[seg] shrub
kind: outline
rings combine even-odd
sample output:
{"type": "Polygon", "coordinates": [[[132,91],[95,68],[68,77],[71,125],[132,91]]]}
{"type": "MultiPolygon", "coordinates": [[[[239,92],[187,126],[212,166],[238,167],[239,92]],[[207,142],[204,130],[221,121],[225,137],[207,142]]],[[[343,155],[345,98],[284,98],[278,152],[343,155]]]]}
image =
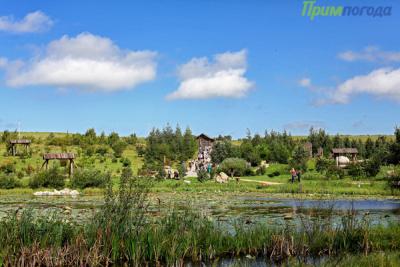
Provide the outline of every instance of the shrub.
{"type": "Polygon", "coordinates": [[[363,165],[365,173],[368,177],[374,177],[379,173],[381,165],[381,161],[376,157],[373,157],[372,159],[365,161],[363,165]]]}
{"type": "Polygon", "coordinates": [[[96,153],[102,156],[103,156],[108,153],[108,147],[103,145],[104,146],[101,146],[96,149],[96,153]]]}
{"type": "Polygon", "coordinates": [[[210,179],[210,177],[207,171],[202,169],[201,169],[197,171],[197,178],[199,182],[203,182],[210,179]]]}
{"type": "Polygon", "coordinates": [[[245,172],[247,168],[247,163],[245,160],[238,158],[228,158],[224,160],[223,160],[220,166],[221,171],[222,171],[228,174],[232,177],[235,175],[240,176],[242,176],[245,172]]]}
{"type": "Polygon", "coordinates": [[[281,175],[281,173],[279,171],[275,171],[267,175],[270,177],[273,177],[281,175]]]}
{"type": "Polygon", "coordinates": [[[127,167],[131,166],[131,161],[127,158],[121,158],[120,162],[122,163],[123,167],[127,167]]]}
{"type": "Polygon", "coordinates": [[[31,175],[35,170],[33,166],[30,164],[29,163],[25,169],[25,171],[27,175],[31,175]]]}
{"type": "Polygon", "coordinates": [[[14,163],[10,162],[9,162],[5,164],[0,166],[0,172],[2,172],[6,174],[16,173],[16,169],[14,163]]]}
{"type": "Polygon", "coordinates": [[[119,158],[121,157],[123,153],[126,148],[127,144],[123,141],[120,140],[116,142],[111,145],[112,150],[113,149],[115,157],[119,158]]]}
{"type": "Polygon", "coordinates": [[[264,175],[266,173],[266,169],[265,165],[261,165],[256,171],[256,174],[259,175],[264,175]]]}
{"type": "Polygon", "coordinates": [[[364,170],[363,166],[359,163],[351,163],[347,166],[348,172],[348,174],[353,177],[358,177],[363,176],[364,172],[364,170]]]}
{"type": "Polygon", "coordinates": [[[75,188],[78,188],[83,189],[89,187],[99,187],[103,188],[108,180],[111,179],[110,173],[102,173],[101,171],[93,169],[82,169],[76,171],[72,179],[71,180],[71,186],[75,188]]]}
{"type": "Polygon", "coordinates": [[[319,172],[324,174],[332,170],[332,167],[336,167],[335,164],[336,163],[332,160],[327,159],[323,158],[318,158],[316,162],[316,170],[319,172]]]}
{"type": "MultiPolygon", "coordinates": [[[[179,176],[180,178],[184,178],[186,175],[186,171],[185,164],[183,163],[181,164],[179,164],[177,168],[178,172],[179,172],[179,176]]],[[[212,170],[213,172],[213,169],[212,170]]]]}
{"type": "Polygon", "coordinates": [[[244,176],[255,176],[256,174],[256,172],[250,167],[246,166],[246,168],[243,173],[244,176]]]}
{"type": "Polygon", "coordinates": [[[326,172],[326,175],[328,179],[343,179],[345,175],[344,169],[338,167],[334,164],[329,166],[326,172]]]}
{"type": "Polygon", "coordinates": [[[16,177],[12,175],[8,175],[2,174],[4,175],[0,175],[0,188],[3,189],[12,189],[16,187],[20,187],[21,185],[20,181],[19,180],[15,178],[16,177]]]}
{"type": "Polygon", "coordinates": [[[32,188],[47,187],[61,189],[64,185],[64,177],[58,167],[53,167],[48,170],[40,172],[30,179],[29,184],[30,187],[32,188]]]}

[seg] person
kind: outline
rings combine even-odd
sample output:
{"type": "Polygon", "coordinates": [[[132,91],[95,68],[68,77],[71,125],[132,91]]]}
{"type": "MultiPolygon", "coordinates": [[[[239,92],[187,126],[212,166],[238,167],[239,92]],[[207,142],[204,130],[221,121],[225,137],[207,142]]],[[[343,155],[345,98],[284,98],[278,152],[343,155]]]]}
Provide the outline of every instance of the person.
{"type": "Polygon", "coordinates": [[[301,170],[298,170],[296,173],[298,180],[299,184],[301,180],[301,170]]]}
{"type": "Polygon", "coordinates": [[[294,183],[294,181],[296,177],[296,171],[293,167],[290,171],[291,175],[291,183],[294,183]]]}

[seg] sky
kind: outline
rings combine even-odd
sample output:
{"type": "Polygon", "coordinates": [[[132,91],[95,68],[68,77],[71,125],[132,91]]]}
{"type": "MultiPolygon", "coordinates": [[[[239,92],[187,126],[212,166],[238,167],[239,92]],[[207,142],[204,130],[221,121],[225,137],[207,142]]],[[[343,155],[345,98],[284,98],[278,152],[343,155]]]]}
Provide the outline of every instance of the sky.
{"type": "Polygon", "coordinates": [[[307,134],[310,127],[321,128],[332,134],[392,134],[396,125],[400,125],[400,3],[396,1],[383,1],[317,0],[315,6],[391,7],[390,16],[317,16],[313,20],[308,16],[302,16],[303,1],[291,0],[270,1],[262,0],[238,1],[234,0],[106,1],[6,1],[0,0],[0,130],[18,128],[23,131],[83,132],[90,127],[107,133],[115,131],[123,135],[134,133],[144,137],[153,127],[173,126],[190,127],[195,134],[245,136],[248,128],[253,133],[263,134],[265,130],[288,131],[295,135],[307,134]]]}

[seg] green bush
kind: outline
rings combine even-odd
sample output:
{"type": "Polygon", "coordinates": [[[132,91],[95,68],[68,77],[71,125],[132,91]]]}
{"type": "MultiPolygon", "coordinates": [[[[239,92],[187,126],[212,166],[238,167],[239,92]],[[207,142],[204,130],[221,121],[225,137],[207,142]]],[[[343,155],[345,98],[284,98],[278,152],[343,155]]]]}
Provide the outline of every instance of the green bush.
{"type": "Polygon", "coordinates": [[[64,181],[64,175],[63,175],[58,167],[53,167],[48,170],[40,172],[30,179],[29,183],[29,187],[33,188],[33,189],[41,187],[46,187],[59,189],[63,187],[64,187],[65,182],[64,181]]]}
{"type": "Polygon", "coordinates": [[[243,176],[243,175],[246,171],[247,168],[248,170],[247,163],[245,160],[238,158],[228,158],[224,160],[223,160],[220,166],[219,167],[221,170],[222,171],[226,173],[232,177],[236,175],[237,176],[243,176]]]}
{"type": "Polygon", "coordinates": [[[363,166],[359,163],[354,163],[352,162],[347,166],[348,172],[349,175],[353,177],[360,177],[364,175],[364,170],[363,166]]]}
{"type": "Polygon", "coordinates": [[[82,169],[76,171],[72,179],[71,180],[71,186],[75,188],[78,188],[83,189],[89,187],[99,187],[103,188],[106,184],[106,183],[111,177],[109,173],[102,173],[101,171],[93,169],[82,169]]]}
{"type": "Polygon", "coordinates": [[[131,161],[127,158],[121,158],[120,162],[122,163],[123,167],[127,167],[131,166],[131,161]]]}
{"type": "Polygon", "coordinates": [[[111,149],[112,148],[114,152],[114,156],[118,158],[120,158],[122,155],[127,146],[126,142],[119,140],[111,145],[111,149]]]}
{"type": "Polygon", "coordinates": [[[3,174],[1,175],[0,176],[0,188],[3,189],[12,189],[18,187],[22,186],[21,185],[20,181],[12,175],[7,175],[3,174]]]}
{"type": "Polygon", "coordinates": [[[197,178],[199,182],[203,182],[210,179],[210,175],[209,174],[206,170],[201,169],[197,171],[197,178]]]}
{"type": "Polygon", "coordinates": [[[373,157],[372,159],[365,161],[363,165],[365,173],[367,176],[368,177],[374,177],[379,173],[381,165],[381,161],[376,157],[373,157]]]}
{"type": "Polygon", "coordinates": [[[256,170],[256,174],[259,175],[264,175],[266,172],[266,167],[263,165],[262,165],[256,170]]]}
{"type": "Polygon", "coordinates": [[[0,166],[0,172],[7,174],[15,173],[16,171],[15,164],[11,162],[7,162],[9,163],[6,163],[0,166]]]}
{"type": "Polygon", "coordinates": [[[280,175],[282,174],[278,171],[275,171],[267,175],[270,177],[275,177],[280,175]]]}
{"type": "Polygon", "coordinates": [[[319,172],[324,174],[328,172],[329,171],[331,171],[333,167],[337,167],[335,166],[335,162],[333,160],[322,158],[318,158],[316,162],[316,170],[319,172]]]}
{"type": "Polygon", "coordinates": [[[101,146],[96,149],[96,153],[102,156],[106,155],[108,152],[108,147],[104,145],[101,146]]]}

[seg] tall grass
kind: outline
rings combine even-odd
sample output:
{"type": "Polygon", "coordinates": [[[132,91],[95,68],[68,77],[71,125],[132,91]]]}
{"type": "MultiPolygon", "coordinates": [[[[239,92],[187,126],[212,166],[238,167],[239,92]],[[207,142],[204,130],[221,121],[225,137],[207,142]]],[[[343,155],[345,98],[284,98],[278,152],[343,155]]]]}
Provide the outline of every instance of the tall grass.
{"type": "Polygon", "coordinates": [[[233,257],[249,255],[275,261],[297,258],[299,262],[304,262],[311,257],[316,258],[323,256],[337,256],[346,253],[362,253],[368,256],[371,252],[386,251],[395,251],[400,249],[400,227],[397,223],[387,226],[370,227],[367,220],[357,220],[354,211],[349,211],[343,218],[340,224],[332,224],[332,217],[329,213],[318,216],[304,216],[299,227],[288,224],[284,227],[274,227],[261,224],[248,225],[238,222],[229,230],[213,220],[189,208],[182,210],[172,210],[168,215],[156,218],[149,216],[147,211],[148,205],[147,198],[151,185],[146,179],[134,177],[129,169],[125,169],[121,176],[119,189],[114,192],[110,181],[105,191],[105,204],[87,223],[79,224],[67,220],[57,213],[46,217],[36,216],[29,210],[15,213],[0,221],[0,263],[6,266],[68,266],[72,265],[91,266],[128,264],[134,266],[153,265],[180,266],[186,261],[210,263],[222,257],[233,257]]]}

